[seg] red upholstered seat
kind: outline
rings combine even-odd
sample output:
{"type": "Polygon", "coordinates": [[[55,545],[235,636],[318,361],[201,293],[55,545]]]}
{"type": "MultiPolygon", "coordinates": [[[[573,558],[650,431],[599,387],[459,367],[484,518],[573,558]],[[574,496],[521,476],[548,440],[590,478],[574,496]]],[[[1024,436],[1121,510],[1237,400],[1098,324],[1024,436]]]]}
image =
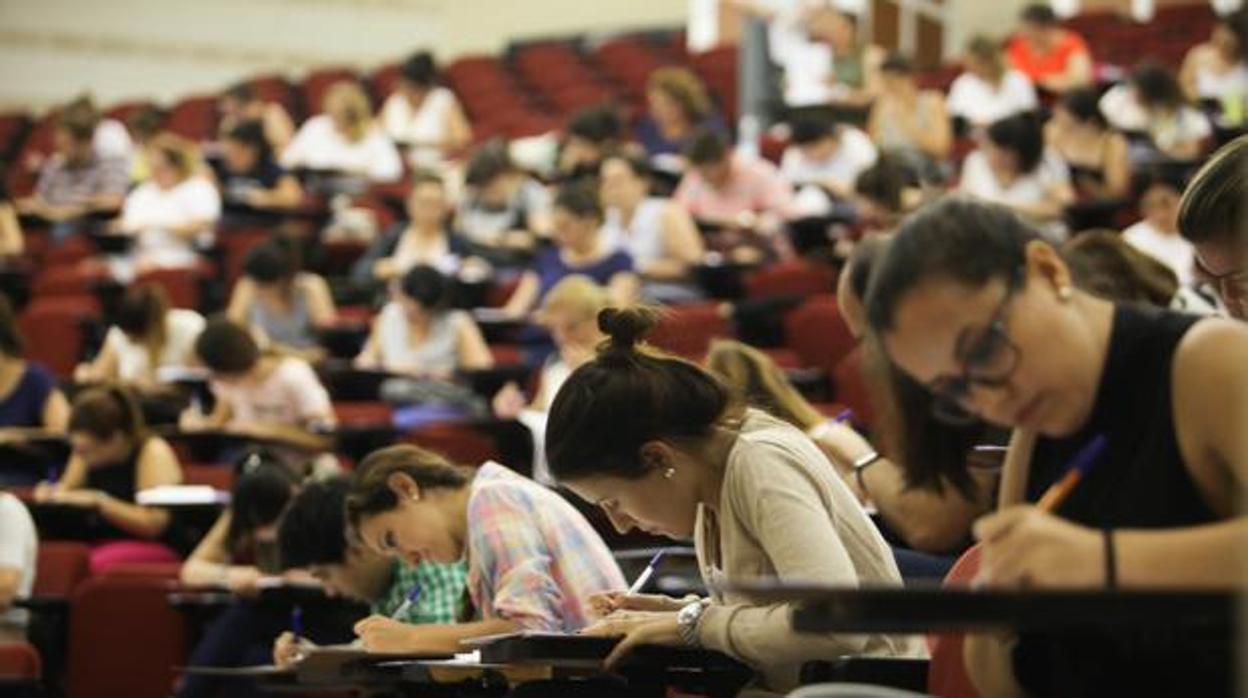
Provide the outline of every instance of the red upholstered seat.
{"type": "Polygon", "coordinates": [[[37,560],[37,569],[33,592],[36,597],[69,599],[77,586],[89,577],[89,560],[90,548],[85,543],[68,541],[44,541],[39,544],[37,560]]]}
{"type": "Polygon", "coordinates": [[[0,692],[4,691],[5,686],[13,688],[28,682],[32,684],[39,682],[42,671],[42,663],[39,653],[33,645],[23,642],[15,643],[0,643],[0,681],[4,682],[0,687],[0,692]]]}
{"type": "MultiPolygon", "coordinates": [[[[929,636],[928,641],[931,657],[928,675],[928,692],[943,698],[979,698],[979,694],[975,689],[966,672],[963,657],[963,634],[943,634],[929,636]]],[[[967,587],[978,572],[982,554],[978,544],[964,552],[947,574],[944,581],[944,587],[967,587]]]]}
{"type": "Polygon", "coordinates": [[[19,318],[19,325],[27,343],[26,352],[27,358],[40,361],[59,376],[68,377],[83,357],[85,335],[83,323],[100,317],[99,301],[94,296],[54,296],[37,298],[30,303],[19,318]]]}
{"type": "Polygon", "coordinates": [[[109,574],[90,579],[79,587],[72,598],[68,672],[68,693],[76,698],[112,698],[116,696],[166,696],[171,692],[177,675],[174,667],[185,665],[188,653],[186,624],[183,616],[168,604],[169,580],[154,577],[109,574]]]}
{"type": "Polygon", "coordinates": [[[648,341],[656,347],[694,361],[701,361],[707,352],[711,341],[717,338],[731,338],[733,333],[728,319],[721,315],[717,303],[675,305],[663,316],[658,325],[648,336],[648,341]]]}

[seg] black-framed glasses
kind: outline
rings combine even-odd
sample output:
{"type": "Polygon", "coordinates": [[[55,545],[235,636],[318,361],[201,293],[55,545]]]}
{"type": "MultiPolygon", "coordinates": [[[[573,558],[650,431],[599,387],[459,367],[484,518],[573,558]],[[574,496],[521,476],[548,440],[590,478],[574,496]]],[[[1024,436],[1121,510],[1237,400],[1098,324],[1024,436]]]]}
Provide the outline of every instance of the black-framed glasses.
{"type": "Polygon", "coordinates": [[[937,378],[926,386],[933,396],[932,413],[938,421],[957,426],[965,426],[978,420],[966,407],[972,387],[1000,388],[1008,384],[1021,359],[1021,350],[1011,339],[1006,329],[1005,317],[1019,285],[1015,283],[1009,286],[1005,296],[994,311],[987,325],[979,335],[964,343],[964,349],[959,350],[960,375],[937,378]]]}

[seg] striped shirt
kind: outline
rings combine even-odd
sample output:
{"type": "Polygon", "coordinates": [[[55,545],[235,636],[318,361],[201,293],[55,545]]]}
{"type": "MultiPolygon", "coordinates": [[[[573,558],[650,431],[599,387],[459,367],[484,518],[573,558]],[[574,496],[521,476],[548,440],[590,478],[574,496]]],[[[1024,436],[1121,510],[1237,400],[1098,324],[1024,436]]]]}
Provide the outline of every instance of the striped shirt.
{"type": "Polygon", "coordinates": [[[122,158],[93,156],[87,162],[71,165],[63,156],[57,155],[44,166],[36,185],[36,195],[46,203],[57,206],[86,204],[92,198],[105,195],[125,195],[129,182],[128,163],[122,158]]]}
{"type": "Polygon", "coordinates": [[[468,589],[480,617],[509,619],[527,630],[572,632],[586,626],[591,619],[588,598],[595,593],[625,589],[625,580],[607,546],[580,513],[557,493],[498,464],[490,461],[480,466],[472,483],[468,506],[468,589]]]}
{"type": "Polygon", "coordinates": [[[460,619],[460,610],[464,596],[467,573],[465,563],[440,564],[424,562],[414,567],[397,559],[394,563],[392,581],[384,597],[372,605],[372,613],[391,617],[400,608],[413,588],[420,588],[419,598],[405,613],[394,619],[411,624],[442,623],[454,623],[460,619]]]}

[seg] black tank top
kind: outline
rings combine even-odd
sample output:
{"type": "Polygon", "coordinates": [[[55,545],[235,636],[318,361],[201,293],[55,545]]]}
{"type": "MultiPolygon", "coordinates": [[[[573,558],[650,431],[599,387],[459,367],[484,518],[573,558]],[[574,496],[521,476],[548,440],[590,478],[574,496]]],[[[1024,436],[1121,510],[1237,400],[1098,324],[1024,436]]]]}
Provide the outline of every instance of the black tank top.
{"type": "MultiPolygon", "coordinates": [[[[134,503],[136,498],[138,460],[144,444],[140,444],[134,448],[126,458],[109,464],[93,467],[88,467],[85,488],[101,491],[118,500],[134,503]]],[[[106,521],[99,516],[91,534],[96,540],[133,539],[133,535],[125,532],[106,521]]]]}
{"type": "MultiPolygon", "coordinates": [[[[1092,412],[1086,426],[1072,438],[1038,440],[1028,479],[1027,498],[1034,503],[1064,472],[1074,453],[1099,434],[1107,437],[1107,450],[1056,513],[1064,518],[1092,527],[1151,529],[1195,526],[1219,520],[1197,489],[1180,455],[1172,411],[1172,362],[1179,341],[1200,318],[1145,306],[1119,305],[1115,308],[1107,358],[1092,412]]],[[[1136,631],[1129,634],[1092,630],[1076,633],[1023,634],[1014,654],[1016,675],[1030,693],[1040,696],[1136,696],[1230,695],[1233,661],[1231,636],[1218,633],[1170,632],[1154,636],[1136,631]]]]}

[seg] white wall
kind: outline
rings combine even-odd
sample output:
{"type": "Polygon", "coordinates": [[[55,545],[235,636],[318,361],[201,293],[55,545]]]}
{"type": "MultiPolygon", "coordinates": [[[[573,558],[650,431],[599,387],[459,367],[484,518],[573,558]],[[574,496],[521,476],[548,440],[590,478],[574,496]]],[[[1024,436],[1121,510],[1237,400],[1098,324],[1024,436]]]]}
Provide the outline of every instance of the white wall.
{"type": "Polygon", "coordinates": [[[0,109],[47,107],[89,89],[103,105],[143,97],[168,102],[189,93],[217,91],[234,80],[260,72],[277,71],[296,77],[315,66],[338,65],[370,68],[399,58],[416,47],[429,47],[444,59],[468,52],[495,52],[512,39],[575,32],[683,25],[686,5],[682,0],[303,0],[0,0],[0,109]]]}

